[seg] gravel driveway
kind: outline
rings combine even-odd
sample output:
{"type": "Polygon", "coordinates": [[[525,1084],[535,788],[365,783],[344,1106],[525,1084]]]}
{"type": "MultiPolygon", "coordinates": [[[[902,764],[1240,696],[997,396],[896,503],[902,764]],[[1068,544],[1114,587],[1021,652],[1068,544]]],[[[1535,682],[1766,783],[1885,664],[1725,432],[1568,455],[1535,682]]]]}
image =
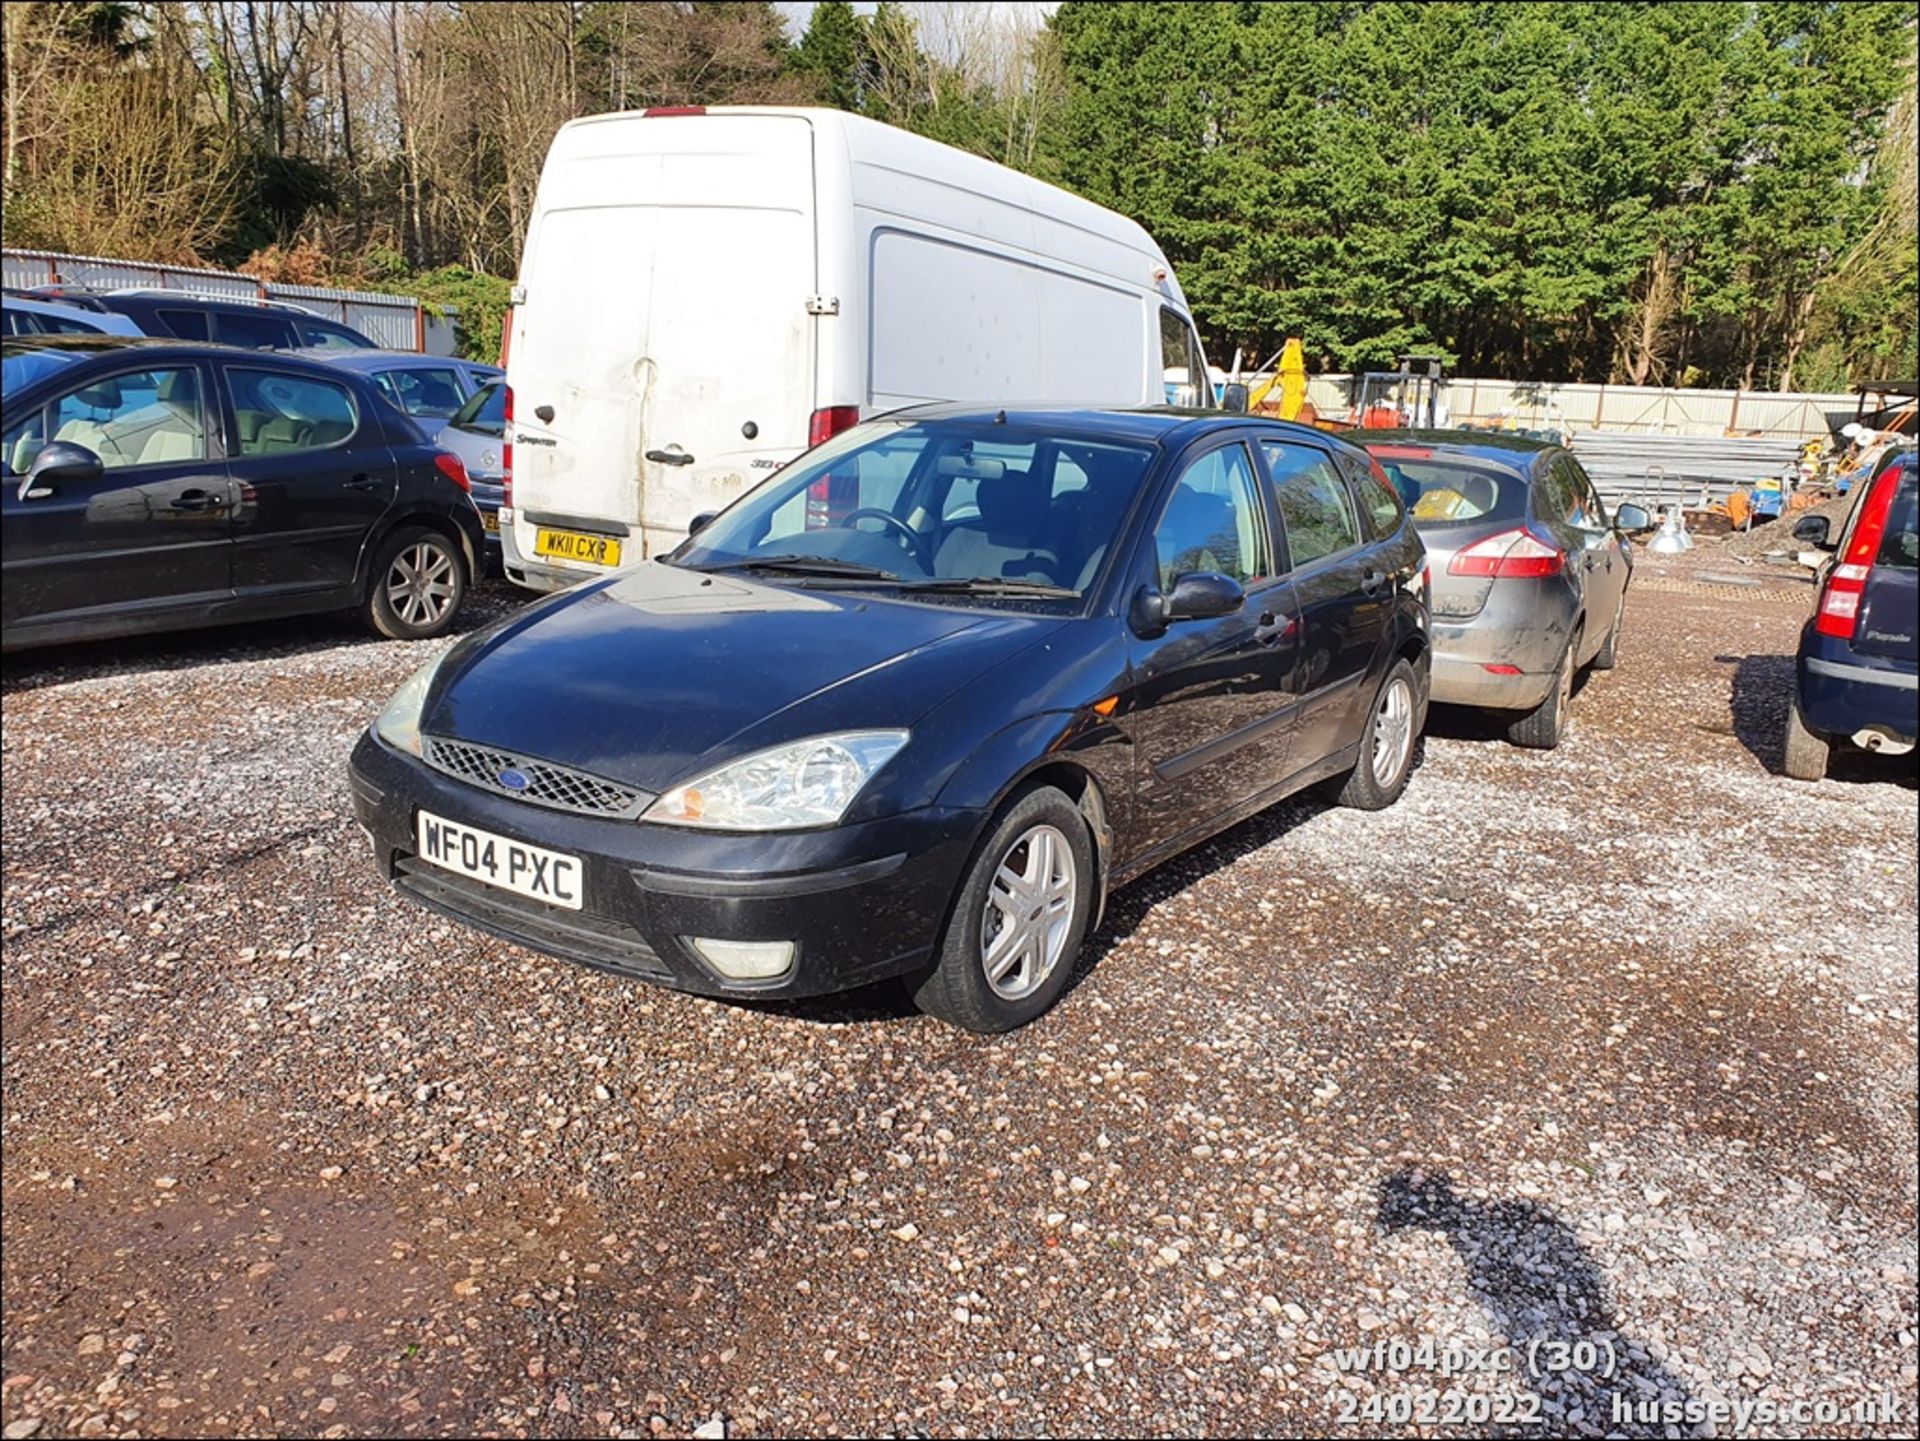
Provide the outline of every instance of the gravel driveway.
{"type": "MultiPolygon", "coordinates": [[[[1633,1401],[1898,1400],[1903,1420],[1862,1426],[1755,1426],[1752,1434],[1913,1434],[1916,1399],[1916,801],[1912,762],[1855,761],[1812,788],[1779,777],[1780,718],[1806,585],[1723,586],[1644,563],[1621,668],[1590,680],[1559,753],[1519,752],[1473,714],[1439,712],[1406,800],[1381,816],[1293,803],[1239,827],[1118,896],[1076,988],[1028,1031],[984,1040],[918,1017],[887,989],[809,1007],[747,1008],[680,996],[541,958],[404,905],[372,871],[345,797],[345,757],[389,690],[429,652],[322,620],[8,657],[4,701],[4,1434],[134,1434],[1178,1433],[1663,1434],[1608,1410],[1633,1401]],[[1425,1338],[1464,1357],[1580,1355],[1557,1380],[1509,1370],[1446,1376],[1409,1350],[1425,1338]],[[1457,1426],[1408,1406],[1481,1406],[1457,1426]]],[[[518,603],[498,584],[481,591],[474,622],[518,603]]]]}

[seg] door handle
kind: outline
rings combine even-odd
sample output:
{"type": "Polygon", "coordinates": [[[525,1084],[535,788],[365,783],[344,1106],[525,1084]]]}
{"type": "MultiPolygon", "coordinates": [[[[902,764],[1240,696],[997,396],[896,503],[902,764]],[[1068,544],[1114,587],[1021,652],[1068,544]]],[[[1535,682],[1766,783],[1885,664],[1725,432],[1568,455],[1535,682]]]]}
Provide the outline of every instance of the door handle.
{"type": "Polygon", "coordinates": [[[651,450],[645,453],[645,458],[651,462],[675,466],[688,465],[694,463],[694,456],[675,448],[667,450],[651,450]]]}
{"type": "Polygon", "coordinates": [[[358,473],[342,484],[344,489],[360,491],[369,491],[379,488],[381,481],[365,473],[358,473]]]}
{"type": "Polygon", "coordinates": [[[1387,577],[1381,572],[1370,568],[1363,573],[1362,580],[1362,590],[1369,595],[1376,594],[1387,577]]]}
{"type": "Polygon", "coordinates": [[[1293,631],[1294,623],[1291,617],[1278,616],[1269,610],[1260,615],[1254,634],[1256,643],[1270,647],[1287,637],[1293,631]]]}
{"type": "Polygon", "coordinates": [[[213,494],[203,489],[194,488],[181,492],[170,504],[170,509],[186,512],[203,512],[226,503],[224,498],[213,494]]]}

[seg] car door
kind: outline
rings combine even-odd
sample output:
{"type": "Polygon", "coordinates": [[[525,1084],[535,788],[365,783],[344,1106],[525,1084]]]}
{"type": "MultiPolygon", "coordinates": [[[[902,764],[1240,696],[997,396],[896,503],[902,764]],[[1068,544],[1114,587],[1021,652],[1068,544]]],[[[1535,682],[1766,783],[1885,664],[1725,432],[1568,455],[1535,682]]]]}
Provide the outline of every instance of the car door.
{"type": "Polygon", "coordinates": [[[1141,558],[1137,584],[1168,596],[1182,574],[1211,571],[1226,575],[1246,587],[1246,600],[1237,612],[1215,619],[1179,621],[1143,634],[1137,619],[1129,640],[1136,684],[1129,723],[1137,759],[1138,844],[1143,851],[1191,831],[1278,783],[1285,776],[1293,709],[1299,625],[1290,584],[1277,576],[1271,517],[1249,447],[1237,438],[1183,460],[1141,558]]]}
{"type": "Polygon", "coordinates": [[[1357,741],[1367,714],[1366,680],[1392,620],[1394,601],[1392,570],[1377,553],[1380,545],[1364,531],[1353,490],[1330,451],[1304,440],[1263,437],[1259,446],[1279,511],[1285,554],[1301,620],[1300,714],[1292,754],[1292,768],[1305,770],[1357,741]]]}
{"type": "Polygon", "coordinates": [[[1603,644],[1625,586],[1627,561],[1619,540],[1585,472],[1570,455],[1561,452],[1547,462],[1544,480],[1534,488],[1535,516],[1545,524],[1567,555],[1568,574],[1579,589],[1584,624],[1576,664],[1584,664],[1603,644]]]}
{"type": "Polygon", "coordinates": [[[4,439],[4,622],[7,627],[97,622],[225,600],[230,595],[233,490],[218,440],[217,405],[210,403],[210,372],[202,363],[171,361],[104,371],[51,397],[8,426],[4,439]],[[51,439],[79,444],[100,458],[102,470],[93,480],[25,483],[31,462],[51,439]]]}
{"type": "Polygon", "coordinates": [[[366,538],[397,495],[397,466],[378,422],[365,408],[373,402],[348,381],[263,360],[222,363],[233,456],[229,466],[239,489],[235,529],[234,586],[239,595],[258,597],[338,589],[347,603],[366,538]]]}

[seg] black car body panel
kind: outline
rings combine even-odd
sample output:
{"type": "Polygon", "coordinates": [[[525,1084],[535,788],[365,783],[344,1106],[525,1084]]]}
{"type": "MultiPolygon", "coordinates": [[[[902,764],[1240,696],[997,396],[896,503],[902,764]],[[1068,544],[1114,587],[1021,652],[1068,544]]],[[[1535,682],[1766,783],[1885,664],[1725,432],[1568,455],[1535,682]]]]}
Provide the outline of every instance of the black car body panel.
{"type": "MultiPolygon", "coordinates": [[[[382,872],[418,901],[537,948],[700,992],[814,995],[926,964],[947,919],[957,883],[997,809],[1020,787],[1041,777],[1077,796],[1096,844],[1102,891],[1292,792],[1353,765],[1380,680],[1402,656],[1414,663],[1423,702],[1428,649],[1421,543],[1407,519],[1322,563],[1260,579],[1234,614],[1154,628],[1131,619],[1157,572],[1153,524],[1188,464],[1212,448],[1280,438],[1342,463],[1356,486],[1367,473],[1345,442],[1296,425],[1174,412],[980,412],[974,407],[926,407],[900,419],[1051,427],[1048,433],[1143,443],[1154,452],[1095,585],[1075,602],[937,600],[859,582],[806,586],[766,572],[700,571],[656,560],[551,597],[460,642],[443,661],[420,711],[420,732],[573,768],[633,788],[638,805],[719,765],[789,741],[857,729],[910,730],[910,743],[858,793],[839,824],[796,831],[727,832],[555,811],[456,777],[367,733],[353,755],[353,800],[382,872]],[[584,860],[587,908],[568,912],[425,865],[415,852],[421,811],[584,860]],[[798,940],[800,960],[783,979],[745,984],[717,976],[685,942],[686,936],[798,940]]],[[[1285,533],[1263,483],[1273,536],[1285,533]]]]}
{"type": "Polygon", "coordinates": [[[361,377],[310,360],[212,345],[110,338],[22,337],[5,343],[8,358],[46,349],[60,366],[6,394],[5,491],[0,497],[0,535],[4,540],[4,648],[350,608],[362,602],[375,550],[396,525],[417,522],[459,539],[471,568],[483,553],[483,534],[472,500],[435,465],[436,448],[361,377]],[[97,440],[123,400],[121,382],[158,374],[170,378],[171,398],[145,391],[172,408],[173,440],[198,452],[188,459],[127,457],[89,482],[29,496],[16,466],[66,429],[97,440]],[[314,380],[348,396],[351,419],[336,423],[337,437],[291,426],[284,444],[269,452],[246,442],[245,426],[261,434],[258,406],[314,380]],[[57,408],[82,391],[98,402],[77,427],[57,408]]]}

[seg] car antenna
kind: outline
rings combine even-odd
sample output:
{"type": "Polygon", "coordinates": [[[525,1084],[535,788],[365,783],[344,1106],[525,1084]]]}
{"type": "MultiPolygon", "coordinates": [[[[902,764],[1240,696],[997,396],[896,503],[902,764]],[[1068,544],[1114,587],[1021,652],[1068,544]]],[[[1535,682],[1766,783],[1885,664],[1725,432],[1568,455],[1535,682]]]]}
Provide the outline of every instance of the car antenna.
{"type": "Polygon", "coordinates": [[[996,413],[994,424],[1004,425],[1007,419],[1006,410],[1003,408],[996,413]]]}

